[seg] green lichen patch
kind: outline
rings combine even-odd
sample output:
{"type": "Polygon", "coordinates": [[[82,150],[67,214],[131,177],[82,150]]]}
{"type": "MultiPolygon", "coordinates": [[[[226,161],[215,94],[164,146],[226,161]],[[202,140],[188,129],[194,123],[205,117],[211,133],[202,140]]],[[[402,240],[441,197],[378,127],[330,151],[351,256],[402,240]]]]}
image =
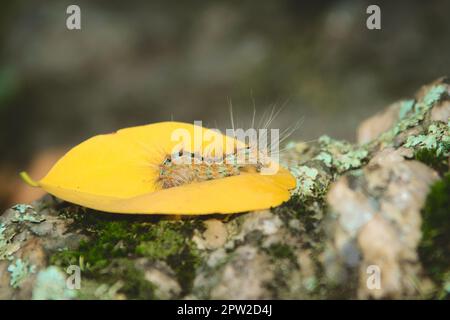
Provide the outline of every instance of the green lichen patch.
{"type": "Polygon", "coordinates": [[[440,123],[436,123],[429,126],[426,134],[408,137],[408,139],[405,145],[407,147],[420,147],[425,148],[430,150],[435,149],[438,155],[449,155],[450,149],[450,122],[446,125],[440,123]]]}
{"type": "Polygon", "coordinates": [[[14,210],[20,214],[25,214],[28,210],[33,211],[34,211],[34,209],[31,205],[23,204],[17,204],[12,207],[13,211],[14,210]]]}
{"type": "Polygon", "coordinates": [[[319,173],[317,169],[311,167],[305,166],[300,166],[298,167],[291,167],[290,170],[292,174],[293,174],[297,181],[295,191],[294,189],[293,194],[297,194],[304,197],[307,196],[313,196],[316,190],[315,181],[319,173]]]}
{"type": "Polygon", "coordinates": [[[6,226],[2,223],[0,223],[0,260],[2,259],[2,255],[3,251],[7,244],[7,239],[6,239],[4,234],[6,230],[6,226]]]}
{"type": "Polygon", "coordinates": [[[414,103],[415,105],[415,100],[404,100],[406,101],[402,101],[400,106],[399,113],[399,119],[403,119],[409,114],[413,111],[414,103]]]}
{"type": "Polygon", "coordinates": [[[16,242],[16,243],[12,241],[12,240],[15,235],[14,231],[10,228],[7,228],[6,224],[0,223],[0,260],[12,260],[13,258],[13,254],[20,248],[20,244],[16,242]]]}
{"type": "Polygon", "coordinates": [[[319,144],[322,151],[314,158],[323,162],[326,166],[331,168],[335,171],[340,174],[351,169],[359,168],[363,164],[369,153],[365,146],[355,146],[345,141],[335,140],[325,135],[319,138],[319,144]]]}
{"type": "Polygon", "coordinates": [[[328,167],[332,167],[333,163],[333,158],[331,154],[327,152],[323,151],[319,153],[314,159],[321,161],[328,167]]]}
{"type": "Polygon", "coordinates": [[[450,122],[446,124],[439,122],[435,122],[430,125],[425,133],[423,134],[409,136],[404,146],[409,148],[413,148],[415,158],[433,168],[442,174],[448,170],[448,158],[450,155],[450,122]]]}
{"type": "Polygon", "coordinates": [[[389,130],[381,135],[377,142],[382,142],[387,145],[392,145],[394,142],[394,138],[400,133],[421,123],[430,109],[437,103],[446,97],[447,86],[443,84],[439,84],[431,87],[428,90],[420,100],[415,102],[412,100],[403,101],[399,112],[399,121],[389,130]]]}
{"type": "Polygon", "coordinates": [[[447,87],[443,84],[432,86],[424,96],[422,100],[423,104],[424,105],[429,108],[433,106],[433,105],[441,100],[444,96],[444,95],[447,91],[447,87]]]}
{"type": "Polygon", "coordinates": [[[450,248],[450,173],[447,173],[442,179],[433,185],[428,195],[425,206],[422,213],[423,217],[422,230],[422,239],[419,248],[419,254],[425,269],[438,286],[437,298],[450,298],[450,292],[448,288],[450,284],[450,257],[448,253],[450,248]]]}
{"type": "Polygon", "coordinates": [[[294,196],[298,196],[302,199],[313,198],[321,199],[326,193],[329,185],[333,179],[331,171],[322,161],[315,159],[306,162],[302,164],[289,167],[290,172],[296,179],[296,188],[290,192],[294,196]]]}
{"type": "Polygon", "coordinates": [[[404,146],[411,148],[422,149],[435,150],[437,157],[442,156],[446,157],[450,155],[450,121],[446,124],[439,122],[434,123],[429,126],[425,134],[415,135],[409,136],[404,146]]]}
{"type": "Polygon", "coordinates": [[[17,212],[12,220],[14,222],[26,222],[39,223],[45,221],[45,219],[42,215],[38,214],[36,210],[30,205],[24,204],[18,204],[14,206],[13,205],[12,209],[17,212]]]}
{"type": "Polygon", "coordinates": [[[20,242],[14,242],[13,239],[16,234],[16,231],[14,227],[8,226],[4,223],[0,223],[0,260],[13,260],[14,258],[13,256],[16,251],[20,249],[20,242]]]}
{"type": "Polygon", "coordinates": [[[32,298],[34,300],[62,300],[71,299],[76,297],[76,290],[72,290],[67,287],[65,274],[59,268],[54,266],[52,266],[40,271],[37,275],[36,282],[33,289],[32,298]]]}
{"type": "Polygon", "coordinates": [[[30,265],[28,262],[23,260],[19,258],[8,266],[8,272],[10,272],[10,285],[14,288],[19,288],[21,284],[31,273],[35,273],[36,268],[34,265],[30,265]]]}

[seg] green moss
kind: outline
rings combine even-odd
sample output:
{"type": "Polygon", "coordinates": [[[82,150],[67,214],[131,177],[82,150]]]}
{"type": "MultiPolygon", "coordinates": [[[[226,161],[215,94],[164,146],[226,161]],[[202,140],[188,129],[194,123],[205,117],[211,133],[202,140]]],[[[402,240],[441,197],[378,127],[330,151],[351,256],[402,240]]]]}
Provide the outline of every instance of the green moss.
{"type": "Polygon", "coordinates": [[[191,291],[195,274],[195,270],[199,265],[201,260],[200,253],[191,239],[192,231],[188,231],[188,235],[183,232],[183,228],[187,222],[178,222],[174,224],[174,222],[161,222],[152,228],[146,236],[147,240],[140,242],[136,249],[136,254],[156,260],[160,259],[165,261],[170,265],[175,272],[184,294],[191,291]]]}
{"type": "Polygon", "coordinates": [[[273,209],[274,213],[278,215],[285,225],[294,235],[298,235],[299,232],[302,232],[302,241],[307,248],[316,247],[320,250],[322,249],[322,243],[325,236],[323,228],[323,221],[324,215],[322,214],[326,211],[324,199],[306,198],[302,198],[298,196],[292,196],[288,201],[281,206],[273,209]],[[294,228],[292,225],[293,220],[296,222],[294,228]]]}
{"type": "MultiPolygon", "coordinates": [[[[303,292],[307,289],[309,297],[315,297],[321,299],[326,298],[328,293],[327,280],[324,273],[322,257],[325,247],[325,233],[324,212],[326,212],[325,203],[325,199],[307,198],[307,199],[295,196],[283,205],[274,209],[274,213],[278,215],[288,229],[290,234],[298,240],[298,245],[302,248],[299,250],[307,250],[313,263],[313,267],[314,275],[310,278],[302,279],[301,287],[303,292]]],[[[277,292],[280,288],[291,287],[292,289],[292,284],[285,284],[286,278],[293,276],[289,274],[286,275],[286,270],[296,269],[300,268],[292,247],[284,244],[276,244],[266,249],[267,253],[274,258],[275,265],[276,284],[270,289],[277,292]]],[[[296,252],[300,249],[296,247],[296,252]]]]}
{"type": "Polygon", "coordinates": [[[450,256],[448,253],[450,249],[450,173],[447,173],[444,178],[433,185],[427,198],[423,213],[422,234],[423,232],[422,240],[419,247],[419,254],[425,268],[433,280],[438,284],[440,291],[436,296],[440,298],[450,298],[450,293],[447,291],[448,283],[450,283],[450,256]]]}
{"type": "Polygon", "coordinates": [[[106,277],[102,280],[107,283],[113,284],[120,280],[123,284],[119,291],[132,299],[143,299],[148,300],[157,298],[154,293],[155,289],[155,285],[145,279],[143,271],[137,269],[132,261],[128,259],[122,258],[112,262],[106,270],[108,272],[106,277]]]}
{"type": "Polygon", "coordinates": [[[441,154],[442,155],[437,155],[437,149],[432,149],[423,148],[416,150],[414,153],[414,158],[432,168],[441,174],[441,175],[449,169],[448,164],[448,157],[445,156],[441,154]]]}
{"type": "Polygon", "coordinates": [[[182,291],[182,295],[187,294],[192,291],[193,284],[195,277],[195,272],[200,265],[202,260],[200,253],[196,248],[193,243],[190,247],[184,247],[182,251],[179,254],[168,257],[167,261],[174,271],[175,271],[177,279],[181,287],[182,291]]]}
{"type": "MultiPolygon", "coordinates": [[[[195,229],[201,229],[201,221],[195,220],[169,220],[162,218],[135,216],[126,217],[118,215],[97,213],[90,211],[84,214],[79,213],[72,216],[75,220],[74,225],[88,234],[89,240],[82,241],[77,250],[65,250],[55,253],[51,258],[51,263],[57,265],[65,267],[71,264],[80,264],[80,260],[83,261],[84,273],[89,279],[108,283],[115,282],[119,279],[126,279],[136,272],[133,259],[141,257],[145,257],[151,260],[165,260],[175,272],[184,294],[191,290],[195,272],[201,260],[201,256],[192,240],[192,236],[195,229]],[[102,279],[106,269],[111,279],[102,279]],[[117,260],[122,262],[123,268],[116,264],[117,260]]],[[[120,292],[129,295],[129,298],[137,298],[148,297],[151,291],[148,287],[148,282],[141,276],[137,276],[131,288],[121,287],[120,292]]]]}
{"type": "Polygon", "coordinates": [[[175,228],[167,228],[167,224],[163,223],[158,223],[155,227],[151,229],[149,234],[147,235],[149,239],[141,242],[137,245],[136,249],[136,253],[139,255],[146,256],[155,259],[165,259],[170,256],[180,254],[183,249],[185,245],[185,237],[175,228]]]}
{"type": "Polygon", "coordinates": [[[265,249],[268,254],[272,257],[276,259],[287,259],[295,263],[296,263],[296,260],[294,252],[290,246],[286,244],[282,243],[275,243],[266,249],[265,249]]]}

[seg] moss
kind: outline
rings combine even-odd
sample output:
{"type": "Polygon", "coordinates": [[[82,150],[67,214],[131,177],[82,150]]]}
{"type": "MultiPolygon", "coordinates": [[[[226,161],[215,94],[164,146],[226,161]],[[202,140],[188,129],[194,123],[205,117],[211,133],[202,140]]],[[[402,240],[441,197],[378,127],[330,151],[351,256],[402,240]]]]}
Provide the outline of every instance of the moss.
{"type": "MultiPolygon", "coordinates": [[[[314,285],[309,293],[311,297],[324,298],[328,297],[329,291],[328,283],[325,274],[321,258],[325,248],[325,226],[324,219],[327,217],[323,214],[327,211],[325,199],[321,198],[313,198],[303,199],[297,196],[295,196],[283,205],[274,209],[275,212],[288,227],[292,235],[301,239],[299,245],[305,250],[310,250],[315,272],[313,281],[314,285]],[[292,222],[296,222],[293,229],[292,222]]],[[[306,282],[310,281],[305,279],[306,282]]]]}
{"type": "Polygon", "coordinates": [[[443,155],[437,155],[437,149],[432,149],[423,148],[416,150],[414,153],[414,158],[432,168],[441,174],[441,175],[445,173],[449,169],[448,164],[448,157],[447,157],[443,155]]]}
{"type": "Polygon", "coordinates": [[[430,276],[438,285],[440,292],[437,293],[436,297],[441,298],[450,298],[450,293],[447,289],[450,279],[450,257],[448,253],[450,249],[450,173],[447,173],[442,179],[433,185],[427,198],[425,206],[423,210],[422,239],[419,248],[419,254],[423,264],[430,276]]]}
{"type": "Polygon", "coordinates": [[[155,227],[151,229],[149,234],[147,234],[148,240],[139,243],[136,248],[136,253],[139,255],[150,257],[154,259],[165,259],[170,256],[178,254],[183,250],[185,243],[185,238],[177,229],[179,228],[168,228],[166,223],[158,223],[155,227]]]}
{"type": "Polygon", "coordinates": [[[192,288],[193,281],[195,277],[195,270],[199,265],[201,260],[200,253],[191,239],[193,230],[188,227],[187,234],[183,232],[183,228],[187,227],[184,225],[192,222],[170,222],[164,221],[159,223],[152,228],[146,236],[147,240],[140,242],[136,249],[136,254],[156,260],[160,259],[166,261],[172,268],[175,272],[182,289],[183,293],[188,293],[192,288]]]}
{"type": "Polygon", "coordinates": [[[291,199],[281,206],[273,209],[275,213],[279,216],[284,223],[294,235],[298,235],[299,232],[303,232],[302,237],[303,246],[306,248],[313,248],[321,251],[323,247],[322,241],[325,236],[322,222],[324,217],[323,213],[326,211],[324,198],[318,200],[313,198],[303,199],[298,196],[293,196],[291,199]],[[298,221],[300,225],[294,228],[291,226],[292,221],[298,221]]]}
{"type": "Polygon", "coordinates": [[[105,271],[108,271],[107,276],[102,280],[107,283],[113,284],[120,280],[123,284],[119,291],[128,297],[134,299],[143,299],[148,300],[157,298],[155,294],[155,285],[145,279],[143,271],[137,269],[132,261],[125,258],[114,260],[105,271]]]}
{"type": "MultiPolygon", "coordinates": [[[[161,217],[125,216],[100,213],[90,211],[83,214],[79,212],[72,216],[76,222],[72,225],[89,234],[89,239],[81,242],[77,250],[65,250],[55,253],[49,261],[53,264],[65,267],[71,264],[80,264],[80,258],[83,262],[85,273],[90,279],[110,283],[121,278],[129,279],[121,275],[126,274],[131,277],[136,271],[133,259],[141,257],[145,257],[151,260],[165,260],[175,272],[178,280],[183,290],[182,295],[187,293],[191,290],[196,270],[201,260],[201,256],[191,238],[195,229],[201,229],[201,220],[172,220],[161,217]],[[108,269],[110,280],[103,279],[102,274],[108,269]],[[121,261],[124,267],[117,266],[116,261],[121,261]],[[115,272],[117,268],[121,272],[115,272]]],[[[150,288],[145,289],[149,283],[141,275],[135,279],[132,288],[122,287],[119,292],[129,295],[129,298],[140,298],[149,296],[150,288]]]]}
{"type": "Polygon", "coordinates": [[[264,250],[272,257],[277,260],[278,259],[287,259],[295,263],[296,263],[296,260],[294,252],[290,246],[286,244],[282,243],[274,243],[269,247],[264,250]]]}
{"type": "Polygon", "coordinates": [[[180,285],[182,290],[181,294],[184,295],[190,293],[192,289],[195,276],[197,268],[200,266],[202,259],[200,254],[193,243],[190,247],[186,247],[177,255],[173,255],[168,258],[167,261],[169,265],[175,271],[177,279],[180,285]]]}

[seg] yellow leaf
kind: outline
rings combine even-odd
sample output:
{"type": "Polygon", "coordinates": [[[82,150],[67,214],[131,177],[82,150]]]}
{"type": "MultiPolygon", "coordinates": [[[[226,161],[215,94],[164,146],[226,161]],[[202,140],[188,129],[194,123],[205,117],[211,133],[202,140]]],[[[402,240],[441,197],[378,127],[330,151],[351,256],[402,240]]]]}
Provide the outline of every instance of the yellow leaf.
{"type": "MultiPolygon", "coordinates": [[[[275,175],[263,175],[255,170],[234,170],[232,175],[207,179],[198,178],[201,166],[188,166],[183,171],[176,165],[167,168],[164,163],[181,142],[173,138],[174,130],[183,130],[192,137],[201,134],[200,146],[195,144],[195,139],[187,143],[182,143],[182,151],[194,154],[208,148],[214,140],[219,142],[224,151],[245,147],[243,143],[212,130],[186,123],[172,122],[164,122],[154,124],[123,129],[115,133],[95,136],[73,148],[59,160],[42,180],[35,182],[25,174],[21,175],[27,183],[39,186],[51,194],[64,200],[90,208],[107,212],[138,214],[194,214],[233,213],[274,207],[289,199],[290,195],[289,190],[295,187],[295,180],[287,170],[280,167],[275,175]],[[162,174],[166,174],[167,179],[178,182],[173,187],[161,187],[162,174]],[[187,171],[194,179],[179,182],[180,178],[185,176],[187,171]]],[[[228,172],[229,168],[215,166],[214,170],[218,172],[228,172]]]]}

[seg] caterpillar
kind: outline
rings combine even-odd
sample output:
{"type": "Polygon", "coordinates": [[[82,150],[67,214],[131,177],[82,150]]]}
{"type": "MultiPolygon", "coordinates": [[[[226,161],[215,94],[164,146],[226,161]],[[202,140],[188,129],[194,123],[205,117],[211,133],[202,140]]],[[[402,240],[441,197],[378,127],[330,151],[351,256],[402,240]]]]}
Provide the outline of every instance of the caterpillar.
{"type": "Polygon", "coordinates": [[[263,167],[267,166],[268,160],[260,153],[258,158],[254,159],[250,147],[237,149],[232,153],[224,155],[223,160],[219,157],[203,156],[196,153],[188,152],[182,150],[172,155],[166,155],[163,161],[159,166],[159,174],[157,178],[157,184],[163,189],[175,187],[195,182],[199,182],[229,177],[239,175],[243,172],[260,172],[263,167]],[[243,157],[245,161],[239,161],[240,157],[243,157]]]}
{"type": "MultiPolygon", "coordinates": [[[[163,161],[157,165],[158,174],[156,184],[162,189],[166,189],[192,183],[224,178],[239,175],[244,172],[259,172],[270,165],[272,154],[268,156],[268,151],[273,149],[269,146],[260,146],[257,142],[253,141],[243,148],[238,148],[235,146],[233,152],[218,157],[206,156],[193,152],[188,152],[185,150],[180,150],[171,154],[166,154],[163,161]]],[[[275,111],[275,105],[267,118],[261,117],[259,128],[263,123],[262,131],[264,131],[263,138],[267,141],[267,133],[266,131],[272,122],[277,116],[281,110],[275,111]]],[[[276,141],[278,150],[279,143],[283,141],[298,129],[299,122],[293,128],[289,128],[282,132],[282,138],[276,141]]],[[[235,132],[234,120],[232,106],[230,103],[230,116],[233,132],[235,132]]],[[[255,124],[256,109],[254,108],[251,129],[255,124]]]]}

